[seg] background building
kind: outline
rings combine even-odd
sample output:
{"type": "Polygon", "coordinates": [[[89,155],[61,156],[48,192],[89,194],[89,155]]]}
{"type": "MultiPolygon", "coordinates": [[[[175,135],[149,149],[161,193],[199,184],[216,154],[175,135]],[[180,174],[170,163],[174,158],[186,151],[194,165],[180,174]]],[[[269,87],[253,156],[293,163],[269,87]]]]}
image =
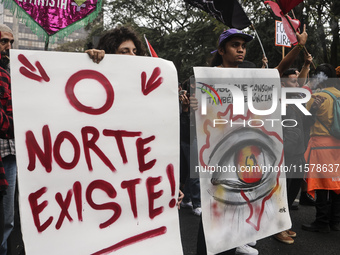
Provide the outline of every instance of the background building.
{"type": "MultiPolygon", "coordinates": [[[[45,46],[45,42],[43,37],[39,37],[35,34],[22,22],[16,17],[12,13],[9,9],[5,8],[3,2],[0,5],[0,23],[5,24],[10,27],[13,31],[15,41],[13,45],[13,49],[41,50],[44,50],[45,46]]],[[[56,39],[54,43],[50,42],[48,46],[48,50],[54,50],[60,45],[68,42],[72,42],[79,39],[85,39],[89,33],[83,28],[75,31],[66,37],[60,39],[56,39]]]]}

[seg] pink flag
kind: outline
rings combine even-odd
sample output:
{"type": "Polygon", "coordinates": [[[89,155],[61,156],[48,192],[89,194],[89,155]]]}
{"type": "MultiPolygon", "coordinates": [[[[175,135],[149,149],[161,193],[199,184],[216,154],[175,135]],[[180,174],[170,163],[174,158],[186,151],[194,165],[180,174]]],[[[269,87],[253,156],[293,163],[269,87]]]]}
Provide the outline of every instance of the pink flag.
{"type": "Polygon", "coordinates": [[[266,1],[263,3],[268,4],[269,4],[271,8],[276,16],[281,17],[284,29],[290,41],[293,45],[297,43],[296,35],[295,32],[290,25],[288,21],[288,18],[295,29],[296,31],[299,26],[300,26],[300,21],[296,19],[291,19],[287,14],[285,15],[278,4],[274,2],[270,1],[266,1]]]}
{"type": "Polygon", "coordinates": [[[158,57],[158,56],[153,48],[147,39],[145,35],[144,36],[150,55],[153,57],[158,57]]]}

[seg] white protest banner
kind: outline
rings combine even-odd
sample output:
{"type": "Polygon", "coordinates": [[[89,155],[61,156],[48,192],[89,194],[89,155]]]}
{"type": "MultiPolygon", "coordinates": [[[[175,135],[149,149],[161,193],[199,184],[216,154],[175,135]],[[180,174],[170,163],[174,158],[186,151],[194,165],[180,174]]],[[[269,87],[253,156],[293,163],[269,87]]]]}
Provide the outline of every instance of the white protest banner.
{"type": "Polygon", "coordinates": [[[289,47],[290,49],[291,45],[290,41],[284,29],[282,21],[275,20],[275,46],[280,46],[289,47]]]}
{"type": "Polygon", "coordinates": [[[179,168],[179,120],[177,76],[173,63],[157,58],[116,55],[107,54],[100,64],[93,63],[86,54],[73,53],[27,51],[11,50],[11,67],[15,136],[17,155],[21,222],[26,255],[65,254],[182,254],[177,207],[179,168]]]}
{"type": "Polygon", "coordinates": [[[196,112],[196,123],[199,165],[194,168],[200,175],[203,224],[208,254],[216,254],[230,249],[274,234],[290,228],[291,224],[286,199],[286,183],[284,172],[280,171],[284,168],[283,154],[282,126],[279,102],[280,82],[277,70],[257,69],[194,67],[196,86],[196,97],[199,101],[199,108],[196,112]]]}

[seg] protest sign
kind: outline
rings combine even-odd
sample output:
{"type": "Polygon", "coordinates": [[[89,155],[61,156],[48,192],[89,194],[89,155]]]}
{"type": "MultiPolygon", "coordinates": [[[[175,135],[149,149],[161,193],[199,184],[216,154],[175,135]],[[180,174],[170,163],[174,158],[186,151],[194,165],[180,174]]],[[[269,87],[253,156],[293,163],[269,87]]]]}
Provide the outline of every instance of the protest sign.
{"type": "Polygon", "coordinates": [[[66,36],[76,30],[85,26],[96,18],[101,9],[102,4],[102,0],[53,0],[49,1],[39,0],[3,0],[5,6],[11,10],[13,14],[20,18],[31,30],[34,33],[38,36],[42,35],[47,39],[52,36],[57,35],[61,38],[66,36]]]}
{"type": "Polygon", "coordinates": [[[287,35],[284,29],[282,21],[280,21],[276,20],[275,23],[275,46],[282,46],[291,48],[291,44],[287,35]]]}
{"type": "Polygon", "coordinates": [[[290,228],[291,225],[286,198],[286,181],[282,170],[284,166],[283,155],[282,125],[286,124],[281,121],[279,100],[280,82],[277,70],[259,69],[247,69],[194,67],[196,86],[195,95],[199,101],[199,108],[196,112],[196,124],[199,162],[194,170],[200,174],[202,209],[203,224],[208,254],[215,254],[274,234],[290,228]]]}
{"type": "Polygon", "coordinates": [[[17,155],[21,224],[26,254],[164,254],[182,254],[177,208],[179,164],[179,114],[176,70],[171,62],[156,58],[115,55],[107,54],[101,64],[94,64],[86,54],[11,50],[11,69],[15,136],[17,155]]]}

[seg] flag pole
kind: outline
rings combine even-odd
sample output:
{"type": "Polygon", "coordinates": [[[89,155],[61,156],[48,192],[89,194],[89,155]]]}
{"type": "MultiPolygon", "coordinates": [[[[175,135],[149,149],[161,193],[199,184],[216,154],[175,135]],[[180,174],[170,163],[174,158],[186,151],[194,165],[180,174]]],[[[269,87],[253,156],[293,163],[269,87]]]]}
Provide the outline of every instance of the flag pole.
{"type": "Polygon", "coordinates": [[[151,57],[158,57],[155,51],[152,46],[147,39],[145,34],[144,33],[144,38],[149,51],[151,57]]]}
{"type": "Polygon", "coordinates": [[[47,51],[48,51],[49,40],[49,36],[47,36],[45,41],[45,45],[44,50],[47,51]]]}
{"type": "MultiPolygon", "coordinates": [[[[264,56],[265,58],[266,56],[260,37],[258,35],[254,25],[252,23],[251,26],[255,33],[255,37],[256,36],[258,40],[264,56]]],[[[266,68],[268,68],[268,64],[266,62],[266,68]]]]}
{"type": "Polygon", "coordinates": [[[295,12],[294,14],[293,8],[291,11],[294,19],[296,19],[295,12]]]}
{"type": "Polygon", "coordinates": [[[152,56],[151,51],[149,46],[148,41],[145,34],[143,34],[145,41],[146,44],[149,52],[150,56],[152,56]]]}

